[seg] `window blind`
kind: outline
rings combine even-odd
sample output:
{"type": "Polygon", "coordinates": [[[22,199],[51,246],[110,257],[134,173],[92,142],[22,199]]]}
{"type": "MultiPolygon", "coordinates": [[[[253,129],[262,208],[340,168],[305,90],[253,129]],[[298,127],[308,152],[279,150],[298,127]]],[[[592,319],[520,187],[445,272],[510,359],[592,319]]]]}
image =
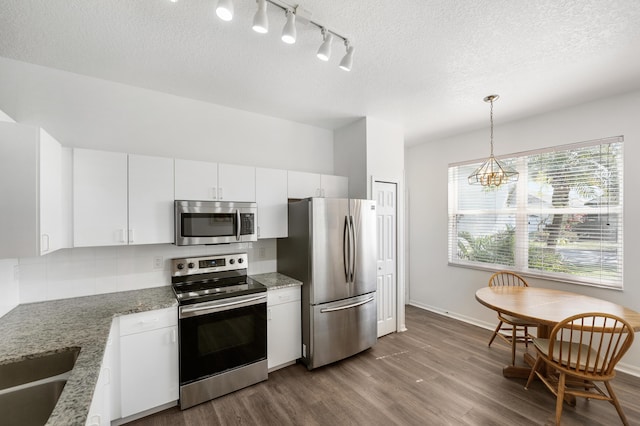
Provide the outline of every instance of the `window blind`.
{"type": "Polygon", "coordinates": [[[449,238],[449,264],[494,269],[508,269],[530,275],[584,284],[622,289],[623,277],[623,137],[604,139],[515,154],[500,159],[520,172],[519,181],[494,188],[470,185],[466,179],[482,161],[453,164],[449,166],[448,230],[449,238]]]}

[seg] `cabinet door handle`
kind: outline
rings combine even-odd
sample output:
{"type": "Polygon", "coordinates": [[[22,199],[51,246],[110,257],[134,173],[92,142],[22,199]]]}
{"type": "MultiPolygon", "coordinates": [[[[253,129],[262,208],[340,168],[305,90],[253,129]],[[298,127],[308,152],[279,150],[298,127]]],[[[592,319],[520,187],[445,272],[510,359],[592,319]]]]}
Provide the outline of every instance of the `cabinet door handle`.
{"type": "Polygon", "coordinates": [[[50,249],[50,239],[49,235],[45,233],[46,234],[42,234],[42,246],[47,248],[44,248],[40,251],[44,252],[48,252],[50,249]],[[46,240],[46,244],[45,246],[45,242],[46,240]]]}
{"type": "Polygon", "coordinates": [[[223,200],[223,190],[220,186],[218,189],[218,196],[219,200],[223,200]]]}
{"type": "Polygon", "coordinates": [[[134,231],[133,229],[129,229],[128,238],[129,236],[128,241],[129,243],[133,243],[134,241],[134,231]]]}
{"type": "Polygon", "coordinates": [[[269,309],[267,311],[267,320],[272,320],[272,311],[273,310],[269,309]]]}
{"type": "Polygon", "coordinates": [[[260,226],[257,226],[257,238],[260,238],[260,226]]]}
{"type": "Polygon", "coordinates": [[[172,330],[171,339],[172,343],[176,343],[177,341],[177,334],[175,329],[172,330]]]}
{"type": "Polygon", "coordinates": [[[217,198],[217,189],[216,187],[212,187],[211,190],[211,198],[214,200],[218,199],[217,198]]]}
{"type": "Polygon", "coordinates": [[[120,242],[122,243],[126,243],[126,236],[127,230],[123,228],[123,229],[120,230],[120,242]]]}
{"type": "Polygon", "coordinates": [[[107,367],[104,368],[105,374],[105,381],[104,385],[108,385],[111,384],[111,369],[107,367]]]}

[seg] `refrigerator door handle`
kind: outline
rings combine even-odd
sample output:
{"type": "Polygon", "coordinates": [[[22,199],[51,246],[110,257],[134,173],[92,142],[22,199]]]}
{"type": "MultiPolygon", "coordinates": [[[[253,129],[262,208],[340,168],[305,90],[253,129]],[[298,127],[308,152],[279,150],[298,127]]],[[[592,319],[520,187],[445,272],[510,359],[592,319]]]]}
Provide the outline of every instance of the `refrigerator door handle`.
{"type": "Polygon", "coordinates": [[[350,268],[350,261],[349,257],[350,247],[350,236],[348,216],[345,216],[345,220],[343,234],[343,261],[344,265],[345,277],[346,282],[349,282],[350,268]]]}
{"type": "Polygon", "coordinates": [[[372,296],[366,299],[366,300],[347,305],[333,308],[329,308],[321,309],[320,312],[322,313],[326,313],[344,310],[349,309],[363,305],[368,303],[374,300],[375,296],[372,296]]]}
{"type": "Polygon", "coordinates": [[[349,217],[350,221],[351,243],[351,262],[350,283],[354,283],[355,279],[356,267],[357,246],[356,241],[355,228],[353,219],[353,215],[349,217]]]}

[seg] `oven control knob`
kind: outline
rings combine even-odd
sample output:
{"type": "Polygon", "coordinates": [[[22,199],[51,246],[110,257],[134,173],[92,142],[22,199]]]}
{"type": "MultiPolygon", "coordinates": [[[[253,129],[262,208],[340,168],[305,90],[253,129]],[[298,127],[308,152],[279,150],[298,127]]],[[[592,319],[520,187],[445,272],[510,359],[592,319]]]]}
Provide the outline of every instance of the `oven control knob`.
{"type": "Polygon", "coordinates": [[[184,264],[182,263],[178,263],[177,265],[177,269],[180,270],[184,269],[184,264]]]}
{"type": "Polygon", "coordinates": [[[244,262],[244,259],[243,258],[239,258],[238,260],[238,264],[239,262],[240,264],[244,262]]]}
{"type": "Polygon", "coordinates": [[[191,263],[188,264],[188,268],[191,269],[193,269],[195,266],[195,264],[191,262],[191,263]]]}
{"type": "Polygon", "coordinates": [[[230,259],[229,262],[231,265],[235,263],[235,260],[234,259],[230,259]]]}

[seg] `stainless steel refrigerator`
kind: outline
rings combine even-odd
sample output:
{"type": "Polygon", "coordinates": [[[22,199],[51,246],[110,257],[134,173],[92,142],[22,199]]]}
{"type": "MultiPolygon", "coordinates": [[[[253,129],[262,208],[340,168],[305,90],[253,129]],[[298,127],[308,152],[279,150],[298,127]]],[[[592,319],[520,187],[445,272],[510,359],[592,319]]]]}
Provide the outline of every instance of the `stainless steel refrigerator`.
{"type": "Polygon", "coordinates": [[[350,199],[310,198],[289,203],[288,218],[288,238],[277,240],[278,271],[303,282],[302,291],[302,360],[310,370],[348,357],[375,345],[377,338],[376,264],[376,206],[374,201],[350,199]]]}

